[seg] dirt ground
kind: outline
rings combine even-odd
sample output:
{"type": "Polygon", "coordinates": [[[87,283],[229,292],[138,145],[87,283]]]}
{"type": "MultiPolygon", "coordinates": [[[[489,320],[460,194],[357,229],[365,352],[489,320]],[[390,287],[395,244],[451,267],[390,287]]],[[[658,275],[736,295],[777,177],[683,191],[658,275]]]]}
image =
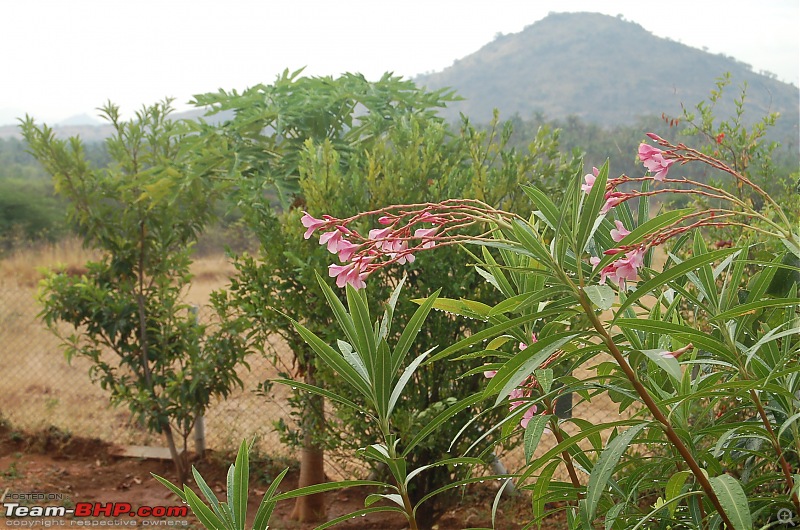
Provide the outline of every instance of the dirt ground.
{"type": "MultiPolygon", "coordinates": [[[[97,527],[150,526],[188,528],[202,528],[193,516],[136,518],[126,515],[115,518],[94,517],[68,518],[49,517],[5,518],[8,503],[17,503],[22,506],[44,505],[74,508],[77,503],[128,503],[134,509],[146,506],[182,506],[181,501],[151,477],[154,472],[175,482],[175,474],[170,461],[114,457],[111,444],[97,440],[70,437],[56,430],[27,434],[0,426],[0,495],[5,505],[2,525],[8,527],[89,526],[97,527]],[[19,494],[38,493],[54,498],[48,501],[29,500],[19,494]]],[[[460,505],[446,513],[431,530],[459,530],[475,527],[491,527],[490,513],[494,492],[490,488],[481,487],[467,493],[460,505]]],[[[225,494],[225,476],[230,457],[212,454],[201,460],[194,460],[194,464],[222,500],[225,494]]],[[[394,514],[378,513],[350,520],[334,527],[352,530],[400,530],[408,527],[403,518],[394,514]]],[[[496,528],[514,530],[524,527],[530,508],[529,501],[518,497],[516,501],[501,501],[496,528]]],[[[363,500],[368,492],[352,489],[327,494],[328,517],[332,518],[363,508],[363,500]]],[[[296,523],[288,518],[294,501],[287,501],[276,508],[269,528],[277,529],[308,530],[316,525],[296,523]]],[[[253,478],[248,506],[250,522],[268,485],[262,476],[253,478]]],[[[296,487],[296,474],[289,474],[280,488],[285,491],[296,487]]],[[[562,528],[563,522],[552,521],[542,527],[546,529],[562,528]]]]}

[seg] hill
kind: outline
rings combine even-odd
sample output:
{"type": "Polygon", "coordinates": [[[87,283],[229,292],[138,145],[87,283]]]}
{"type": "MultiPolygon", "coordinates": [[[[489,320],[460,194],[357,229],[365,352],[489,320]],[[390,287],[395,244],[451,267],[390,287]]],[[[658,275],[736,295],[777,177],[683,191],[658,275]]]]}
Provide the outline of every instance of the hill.
{"type": "Polygon", "coordinates": [[[456,119],[461,112],[478,122],[488,122],[496,106],[506,118],[516,114],[525,119],[539,112],[549,119],[577,116],[582,120],[603,125],[631,124],[640,116],[681,115],[681,101],[690,107],[707,98],[717,78],[727,72],[731,73],[733,85],[727,89],[727,104],[720,110],[729,114],[733,109],[732,98],[739,95],[739,87],[744,81],[748,84],[746,113],[755,120],[773,110],[782,113],[776,131],[782,141],[792,139],[797,143],[800,94],[797,87],[775,80],[774,75],[754,73],[750,66],[727,56],[711,54],[652,34],[637,24],[620,18],[593,13],[554,13],[527,27],[520,33],[498,36],[494,41],[442,71],[416,77],[415,82],[431,89],[450,87],[465,99],[447,108],[446,117],[456,119]]]}

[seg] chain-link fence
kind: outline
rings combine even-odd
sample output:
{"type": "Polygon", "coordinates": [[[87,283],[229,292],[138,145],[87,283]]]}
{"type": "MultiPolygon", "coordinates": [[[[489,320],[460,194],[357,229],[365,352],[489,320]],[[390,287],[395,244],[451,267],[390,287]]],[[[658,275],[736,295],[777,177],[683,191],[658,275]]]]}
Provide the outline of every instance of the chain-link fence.
{"type": "MultiPolygon", "coordinates": [[[[77,436],[92,437],[119,444],[162,445],[163,441],[156,435],[150,435],[144,427],[137,424],[124,406],[110,407],[108,393],[90,381],[89,372],[91,361],[77,356],[68,363],[64,357],[61,342],[37,317],[41,307],[37,301],[35,288],[0,282],[0,372],[2,379],[0,386],[0,415],[17,429],[35,431],[47,427],[54,427],[77,436]]],[[[256,393],[259,383],[275,375],[275,370],[266,358],[254,355],[248,359],[250,370],[242,366],[239,375],[244,384],[243,389],[237,388],[226,400],[213,403],[203,419],[205,447],[219,451],[234,451],[243,438],[257,437],[259,447],[273,456],[289,456],[292,450],[281,444],[273,422],[281,417],[290,424],[290,411],[286,402],[287,388],[275,387],[267,396],[256,393]]]]}
{"type": "MultiPolygon", "coordinates": [[[[47,329],[37,316],[41,308],[36,299],[36,288],[0,281],[0,416],[17,429],[33,431],[54,427],[77,436],[97,438],[118,444],[163,446],[164,442],[158,435],[150,435],[145,428],[131,421],[130,413],[122,406],[114,408],[109,405],[108,394],[97,385],[91,383],[89,376],[90,362],[82,358],[75,358],[67,364],[58,338],[47,329]]],[[[256,392],[259,384],[276,375],[276,370],[266,357],[253,355],[247,360],[251,370],[242,367],[240,375],[245,387],[234,392],[226,399],[212,404],[203,421],[206,448],[221,452],[233,452],[242,439],[256,436],[259,452],[273,458],[287,458],[296,455],[296,450],[281,443],[274,423],[279,420],[293,425],[287,398],[290,389],[276,384],[266,396],[256,392]]],[[[592,399],[591,403],[576,399],[573,415],[594,423],[619,418],[618,406],[605,396],[592,399]]],[[[499,455],[509,471],[519,470],[525,463],[521,448],[499,455]]],[[[552,436],[544,436],[535,454],[541,454],[557,445],[552,436]]],[[[340,462],[329,461],[329,475],[339,477],[347,473],[340,462]]],[[[595,375],[588,371],[574,374],[578,377],[595,375]]],[[[279,351],[281,344],[273,344],[279,351]]]]}

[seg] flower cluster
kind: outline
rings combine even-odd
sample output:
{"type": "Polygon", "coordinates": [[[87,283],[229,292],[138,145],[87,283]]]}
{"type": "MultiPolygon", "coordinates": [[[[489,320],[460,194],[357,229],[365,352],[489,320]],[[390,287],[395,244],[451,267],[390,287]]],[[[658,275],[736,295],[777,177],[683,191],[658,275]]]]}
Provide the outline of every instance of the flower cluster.
{"type": "Polygon", "coordinates": [[[449,200],[441,203],[410,206],[394,206],[371,212],[365,212],[346,219],[338,219],[328,215],[316,218],[304,211],[301,222],[305,229],[304,238],[309,239],[315,232],[320,231],[319,244],[327,246],[328,251],[338,256],[341,263],[329,265],[329,275],[336,279],[337,286],[342,287],[348,284],[357,289],[363,288],[367,277],[373,271],[390,263],[406,264],[415,262],[415,252],[432,248],[440,244],[451,245],[476,236],[467,236],[462,233],[465,227],[490,221],[497,221],[495,214],[510,216],[506,212],[497,212],[479,201],[465,200],[449,200]],[[358,221],[370,216],[378,216],[378,222],[383,228],[370,229],[366,237],[351,227],[358,221]]]}

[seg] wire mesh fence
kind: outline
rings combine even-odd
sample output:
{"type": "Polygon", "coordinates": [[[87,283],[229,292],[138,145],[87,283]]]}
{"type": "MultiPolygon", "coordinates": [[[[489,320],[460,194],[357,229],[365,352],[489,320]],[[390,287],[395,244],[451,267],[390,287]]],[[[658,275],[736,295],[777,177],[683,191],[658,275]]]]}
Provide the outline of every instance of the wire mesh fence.
{"type": "MultiPolygon", "coordinates": [[[[119,444],[158,445],[164,443],[158,435],[153,435],[131,418],[131,413],[123,406],[111,407],[108,393],[90,380],[91,361],[77,356],[68,363],[64,356],[60,338],[47,329],[37,316],[41,308],[37,301],[35,288],[4,283],[0,287],[0,373],[2,377],[0,388],[0,415],[17,429],[34,431],[47,427],[54,427],[77,436],[92,437],[119,444]]],[[[290,424],[290,411],[285,399],[288,389],[274,388],[268,395],[257,394],[259,383],[276,375],[269,359],[255,355],[248,358],[249,370],[243,366],[238,373],[244,388],[237,388],[227,399],[214,402],[203,419],[206,447],[219,451],[234,451],[244,438],[256,437],[260,448],[275,456],[290,456],[291,449],[281,444],[273,422],[280,417],[290,424]]]]}
{"type": "MultiPolygon", "coordinates": [[[[150,445],[160,446],[165,444],[159,435],[149,434],[144,426],[137,424],[125,407],[110,407],[109,394],[91,381],[89,375],[91,364],[88,360],[75,357],[69,364],[65,359],[60,339],[44,326],[37,316],[41,308],[37,301],[35,287],[0,281],[0,372],[2,379],[0,386],[0,416],[17,429],[31,431],[53,427],[77,436],[96,438],[117,444],[150,445]]],[[[268,357],[254,355],[248,358],[249,370],[243,367],[239,373],[243,386],[223,400],[212,403],[203,420],[205,447],[220,452],[233,452],[243,439],[256,437],[259,453],[272,458],[290,458],[298,454],[296,449],[282,443],[276,425],[279,420],[294,426],[294,420],[288,400],[290,389],[280,385],[273,386],[266,395],[258,392],[259,384],[278,374],[268,357]]],[[[592,423],[619,418],[618,405],[601,395],[590,402],[576,398],[572,414],[592,423]]],[[[357,463],[328,460],[329,476],[343,478],[356,472],[364,473],[364,466],[357,463]]],[[[526,463],[520,448],[498,454],[509,471],[519,471],[526,463]]],[[[535,455],[543,454],[557,444],[552,436],[545,436],[537,448],[535,455]]],[[[588,372],[573,374],[578,377],[594,375],[588,372]]],[[[281,353],[281,344],[270,345],[281,353]]],[[[288,353],[284,348],[282,353],[288,363],[288,353]]]]}

